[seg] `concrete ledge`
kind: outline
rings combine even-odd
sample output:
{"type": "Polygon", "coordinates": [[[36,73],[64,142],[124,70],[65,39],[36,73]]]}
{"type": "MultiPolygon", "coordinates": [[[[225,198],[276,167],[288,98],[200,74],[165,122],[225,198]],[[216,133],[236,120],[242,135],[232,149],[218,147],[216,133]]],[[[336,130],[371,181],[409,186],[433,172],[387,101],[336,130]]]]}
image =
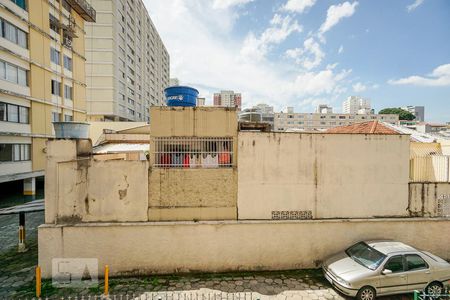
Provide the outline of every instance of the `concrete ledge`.
{"type": "Polygon", "coordinates": [[[154,208],[152,207],[148,209],[148,219],[151,221],[174,221],[192,220],[196,219],[201,220],[237,220],[237,207],[186,207],[182,208],[178,207],[172,208],[154,208]]]}
{"type": "Polygon", "coordinates": [[[425,249],[445,259],[450,259],[450,248],[446,240],[438,237],[448,235],[450,231],[450,219],[440,218],[400,218],[394,219],[313,220],[303,221],[212,221],[190,222],[146,222],[124,223],[96,223],[69,225],[57,225],[47,224],[39,227],[39,263],[42,267],[44,277],[51,277],[51,258],[98,258],[100,273],[106,263],[110,266],[111,275],[192,272],[210,272],[293,269],[317,267],[323,259],[359,240],[378,239],[393,239],[402,241],[418,248],[425,249]]]}

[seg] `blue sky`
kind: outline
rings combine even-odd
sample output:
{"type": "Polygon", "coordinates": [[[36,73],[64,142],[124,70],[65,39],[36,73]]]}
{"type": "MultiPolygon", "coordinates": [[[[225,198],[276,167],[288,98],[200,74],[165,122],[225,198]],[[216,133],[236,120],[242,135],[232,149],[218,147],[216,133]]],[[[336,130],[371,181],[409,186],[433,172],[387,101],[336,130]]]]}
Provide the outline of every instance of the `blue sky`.
{"type": "Polygon", "coordinates": [[[286,106],[294,106],[297,112],[312,112],[317,104],[330,104],[337,112],[341,111],[341,103],[347,96],[356,95],[370,98],[375,109],[408,105],[425,105],[427,121],[441,122],[450,121],[450,0],[362,0],[357,1],[295,0],[144,0],[151,17],[169,52],[171,61],[171,76],[179,79],[182,84],[195,86],[210,104],[213,93],[225,88],[243,93],[243,108],[260,103],[272,104],[278,112],[286,106]]]}

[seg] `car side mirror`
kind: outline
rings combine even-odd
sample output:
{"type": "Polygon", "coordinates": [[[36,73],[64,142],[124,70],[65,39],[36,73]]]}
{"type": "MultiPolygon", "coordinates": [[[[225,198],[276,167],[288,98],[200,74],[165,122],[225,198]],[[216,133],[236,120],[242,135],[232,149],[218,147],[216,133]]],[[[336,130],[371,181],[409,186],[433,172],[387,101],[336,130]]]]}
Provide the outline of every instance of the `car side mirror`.
{"type": "Polygon", "coordinates": [[[392,271],[388,269],[384,269],[382,272],[383,276],[384,275],[392,274],[392,271]]]}

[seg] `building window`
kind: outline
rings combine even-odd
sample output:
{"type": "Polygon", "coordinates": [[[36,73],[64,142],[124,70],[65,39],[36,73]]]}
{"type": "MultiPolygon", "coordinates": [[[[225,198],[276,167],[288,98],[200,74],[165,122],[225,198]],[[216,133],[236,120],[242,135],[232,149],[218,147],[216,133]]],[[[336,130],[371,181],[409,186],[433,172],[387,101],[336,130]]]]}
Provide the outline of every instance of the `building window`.
{"type": "Polygon", "coordinates": [[[53,80],[51,82],[51,92],[52,94],[57,96],[61,96],[61,83],[59,81],[53,80]]]}
{"type": "Polygon", "coordinates": [[[65,0],[62,0],[62,5],[64,9],[66,9],[70,14],[71,10],[71,7],[69,3],[65,0]]]}
{"type": "Polygon", "coordinates": [[[233,138],[209,138],[187,137],[160,137],[154,139],[154,148],[153,153],[155,161],[154,166],[164,168],[221,168],[232,167],[234,158],[233,151],[233,138]]]}
{"type": "Polygon", "coordinates": [[[24,48],[27,48],[27,33],[18,28],[7,21],[3,19],[0,19],[1,27],[1,36],[6,39],[24,48]]]}
{"type": "Polygon", "coordinates": [[[73,98],[73,90],[71,86],[65,85],[64,86],[64,95],[65,99],[69,99],[72,100],[73,98]]]}
{"type": "Polygon", "coordinates": [[[135,111],[133,110],[128,108],[128,113],[133,116],[135,115],[135,111]]]}
{"type": "Polygon", "coordinates": [[[69,56],[64,55],[64,68],[70,71],[72,71],[72,58],[68,57],[69,56]]]}
{"type": "Polygon", "coordinates": [[[22,86],[26,86],[28,85],[27,80],[27,71],[17,66],[4,61],[0,61],[0,79],[9,81],[15,84],[21,85],[22,86]]]}
{"type": "Polygon", "coordinates": [[[64,120],[65,122],[69,122],[73,121],[73,116],[71,115],[64,115],[64,120]]]}
{"type": "Polygon", "coordinates": [[[27,161],[31,160],[31,144],[0,144],[0,161],[2,162],[23,161],[27,161]]]}
{"type": "Polygon", "coordinates": [[[60,120],[60,114],[57,112],[52,112],[52,122],[59,122],[60,120]]]}
{"type": "Polygon", "coordinates": [[[29,108],[12,104],[1,102],[0,103],[0,121],[14,122],[19,123],[29,124],[29,108]]]}
{"type": "Polygon", "coordinates": [[[51,61],[56,64],[59,65],[60,63],[60,52],[54,48],[52,46],[50,50],[51,61]]]}
{"type": "Polygon", "coordinates": [[[26,10],[26,0],[10,0],[18,6],[25,10],[26,10]]]}
{"type": "Polygon", "coordinates": [[[135,101],[133,99],[129,98],[128,99],[128,103],[132,105],[134,105],[135,101]]]}
{"type": "Polygon", "coordinates": [[[56,17],[51,14],[49,14],[49,21],[50,29],[54,31],[55,33],[59,34],[59,21],[56,17]]]}

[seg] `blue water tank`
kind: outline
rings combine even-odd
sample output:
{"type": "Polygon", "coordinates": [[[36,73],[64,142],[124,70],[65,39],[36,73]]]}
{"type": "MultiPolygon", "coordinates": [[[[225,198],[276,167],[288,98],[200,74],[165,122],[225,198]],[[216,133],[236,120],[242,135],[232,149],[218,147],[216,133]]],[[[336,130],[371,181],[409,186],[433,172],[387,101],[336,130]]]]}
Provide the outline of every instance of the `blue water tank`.
{"type": "Polygon", "coordinates": [[[186,86],[173,86],[165,89],[165,93],[166,101],[167,106],[175,106],[192,107],[196,106],[196,102],[199,91],[194,88],[186,86]]]}

